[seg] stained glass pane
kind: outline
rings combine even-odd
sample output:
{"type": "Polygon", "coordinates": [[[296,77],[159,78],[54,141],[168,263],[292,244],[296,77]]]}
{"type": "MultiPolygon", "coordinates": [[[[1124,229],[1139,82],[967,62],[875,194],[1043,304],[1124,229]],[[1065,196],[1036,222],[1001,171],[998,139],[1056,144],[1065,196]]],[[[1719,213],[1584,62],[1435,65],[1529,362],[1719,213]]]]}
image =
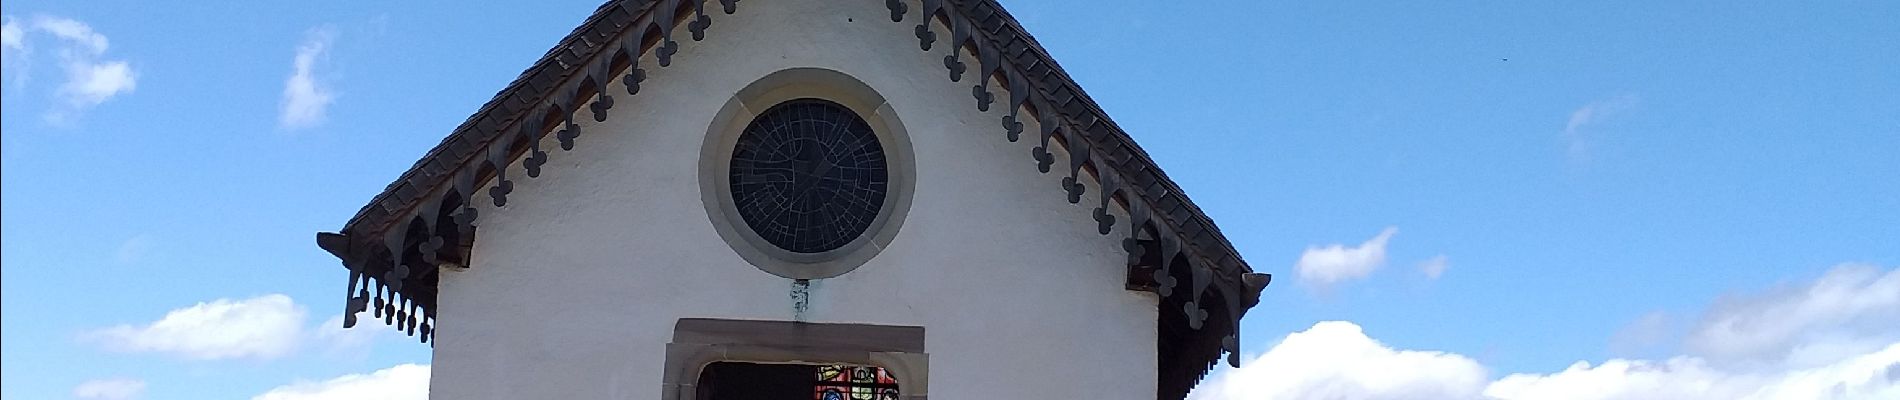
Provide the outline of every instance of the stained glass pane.
{"type": "Polygon", "coordinates": [[[838,365],[828,365],[817,367],[814,385],[814,399],[821,400],[899,400],[899,390],[897,382],[885,369],[877,367],[838,365]]]}

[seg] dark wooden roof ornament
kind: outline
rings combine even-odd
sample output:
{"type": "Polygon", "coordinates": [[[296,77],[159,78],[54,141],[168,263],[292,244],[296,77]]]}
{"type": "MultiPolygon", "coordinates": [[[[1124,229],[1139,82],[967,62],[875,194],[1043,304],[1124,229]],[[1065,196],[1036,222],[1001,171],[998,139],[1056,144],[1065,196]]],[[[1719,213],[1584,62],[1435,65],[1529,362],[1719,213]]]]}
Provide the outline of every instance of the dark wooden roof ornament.
{"type": "MultiPolygon", "coordinates": [[[[1120,179],[1118,175],[1110,174],[1099,175],[1102,188],[1099,195],[1100,203],[1093,211],[1093,219],[1098,222],[1098,234],[1107,235],[1111,233],[1117,218],[1109,212],[1110,206],[1115,203],[1115,197],[1120,195],[1120,179]]],[[[1104,167],[1094,165],[1095,171],[1103,171],[1104,167]]]]}
{"type": "MultiPolygon", "coordinates": [[[[1160,235],[1157,239],[1161,251],[1159,268],[1153,274],[1153,279],[1156,284],[1156,292],[1164,297],[1171,297],[1178,280],[1173,272],[1173,268],[1176,263],[1174,260],[1181,258],[1178,241],[1171,235],[1160,235]]],[[[1158,231],[1163,229],[1157,227],[1158,231]]]]}
{"type": "Polygon", "coordinates": [[[1197,330],[1202,328],[1204,322],[1208,316],[1207,311],[1200,306],[1202,299],[1211,283],[1211,270],[1198,262],[1197,258],[1189,258],[1188,266],[1191,271],[1193,291],[1183,307],[1184,312],[1187,316],[1190,327],[1197,330]]]}
{"type": "Polygon", "coordinates": [[[971,28],[965,21],[952,21],[952,39],[949,46],[950,52],[943,57],[943,62],[949,73],[949,77],[952,82],[959,82],[967,67],[965,63],[961,61],[960,53],[958,50],[970,42],[971,28]]]}
{"type": "MultiPolygon", "coordinates": [[[[596,90],[597,97],[589,107],[595,122],[605,122],[608,117],[607,113],[615,104],[614,98],[605,90],[596,90]]],[[[590,87],[605,88],[605,82],[610,81],[611,58],[596,64],[590,71],[589,76],[590,87]]],[[[571,124],[571,111],[564,113],[564,118],[568,123],[570,128],[579,128],[571,124]]],[[[571,92],[566,97],[570,98],[575,94],[571,92]]]]}
{"type": "Polygon", "coordinates": [[[695,2],[694,11],[694,17],[692,21],[688,23],[688,30],[692,33],[693,41],[703,41],[705,30],[711,26],[711,20],[704,12],[705,2],[695,2]]]}
{"type": "Polygon", "coordinates": [[[1019,117],[1019,110],[1028,106],[1029,91],[1027,84],[1020,74],[1013,68],[1005,69],[1008,87],[1007,89],[1010,95],[1010,101],[1008,109],[1009,114],[1002,118],[1002,125],[1005,130],[1005,136],[1009,142],[1017,142],[1024,127],[1019,117]]]}
{"type": "Polygon", "coordinates": [[[531,178],[536,178],[540,176],[541,168],[547,161],[547,153],[540,149],[539,140],[529,140],[531,152],[529,156],[525,158],[522,163],[527,174],[531,178]]]}
{"type": "Polygon", "coordinates": [[[979,57],[979,81],[972,86],[972,96],[976,100],[977,108],[980,112],[988,112],[996,97],[987,89],[990,83],[1001,67],[1000,58],[996,51],[989,47],[983,47],[979,57]]]}
{"type": "Polygon", "coordinates": [[[892,22],[901,22],[905,13],[907,12],[908,6],[904,0],[886,0],[886,7],[890,10],[892,22]]]}
{"type": "Polygon", "coordinates": [[[680,0],[664,0],[663,5],[656,11],[661,13],[653,20],[662,36],[662,42],[656,50],[656,57],[661,67],[669,67],[671,63],[671,57],[678,52],[678,44],[673,39],[672,31],[677,21],[676,16],[678,9],[677,5],[680,0]]]}
{"type": "MultiPolygon", "coordinates": [[[[319,233],[318,245],[339,258],[349,271],[344,327],[355,326],[356,313],[373,306],[373,315],[426,343],[431,342],[438,270],[442,267],[467,267],[467,250],[476,229],[475,193],[484,188],[496,207],[505,207],[514,187],[505,170],[517,160],[530,178],[540,177],[550,155],[539,146],[543,137],[552,133],[565,151],[572,149],[581,132],[572,115],[585,103],[596,121],[605,121],[616,100],[604,90],[611,77],[621,73],[627,95],[638,95],[647,75],[639,65],[641,56],[651,50],[661,67],[669,67],[679,49],[672,32],[683,22],[695,41],[702,40],[713,23],[705,10],[707,0],[610,0],[354,216],[340,233],[319,233]],[[441,216],[452,217],[453,228],[437,226],[441,216]]],[[[1091,209],[1100,234],[1109,235],[1117,222],[1109,206],[1120,205],[1127,213],[1130,227],[1120,244],[1128,253],[1129,289],[1153,291],[1163,297],[1158,322],[1158,399],[1181,399],[1225,352],[1229,365],[1239,365],[1239,319],[1255,304],[1271,276],[1253,273],[1212,223],[1099,108],[995,0],[920,0],[919,19],[913,30],[921,50],[930,51],[937,39],[936,24],[950,31],[949,53],[943,58],[949,79],[956,83],[968,69],[963,56],[976,58],[978,78],[970,89],[977,111],[987,112],[999,97],[991,91],[991,81],[1008,94],[1007,114],[999,118],[1006,140],[1018,142],[1027,117],[1040,122],[1039,143],[1031,151],[1039,172],[1048,173],[1055,162],[1052,143],[1062,145],[1069,157],[1069,173],[1060,184],[1070,203],[1079,204],[1087,189],[1084,179],[1093,176],[1099,188],[1099,203],[1091,209]]],[[[903,22],[911,8],[907,0],[886,0],[893,22],[903,22]]],[[[737,0],[718,0],[726,14],[735,13],[737,0]]]]}
{"type": "Polygon", "coordinates": [[[1060,129],[1061,123],[1058,116],[1051,112],[1043,113],[1039,122],[1040,128],[1040,144],[1032,149],[1032,156],[1035,161],[1040,172],[1047,173],[1054,162],[1053,154],[1049,151],[1050,141],[1056,131],[1060,129]]]}
{"type": "Polygon", "coordinates": [[[357,318],[356,314],[365,308],[367,300],[365,296],[358,294],[358,283],[363,278],[363,274],[359,271],[351,269],[346,292],[346,302],[343,325],[346,329],[352,327],[357,323],[357,318]]]}
{"type": "MultiPolygon", "coordinates": [[[[924,51],[929,51],[936,40],[936,35],[931,29],[931,21],[927,19],[921,21],[914,29],[914,34],[919,40],[920,49],[924,51]]],[[[937,15],[941,14],[943,10],[942,0],[921,0],[922,15],[937,15]]],[[[893,18],[895,22],[901,22],[902,16],[894,12],[893,18]]]]}
{"type": "Polygon", "coordinates": [[[1072,129],[1064,132],[1067,139],[1065,143],[1070,152],[1069,158],[1070,162],[1069,175],[1063,179],[1062,186],[1068,194],[1068,202],[1072,204],[1079,204],[1082,196],[1086,191],[1086,185],[1079,179],[1082,167],[1089,162],[1091,155],[1089,141],[1078,138],[1072,129]]]}
{"type": "Polygon", "coordinates": [[[622,79],[628,95],[637,95],[640,90],[640,83],[646,79],[645,70],[639,67],[639,59],[637,55],[641,53],[641,46],[643,46],[645,29],[635,29],[630,32],[630,36],[621,42],[620,53],[636,55],[627,59],[629,63],[626,74],[622,79]]]}
{"type": "Polygon", "coordinates": [[[556,135],[561,147],[565,151],[570,151],[573,149],[575,140],[579,137],[579,126],[573,122],[571,114],[563,115],[562,127],[556,135]]]}
{"type": "Polygon", "coordinates": [[[461,209],[454,214],[455,222],[459,229],[459,237],[468,237],[472,235],[479,213],[477,209],[473,207],[474,193],[477,189],[475,174],[475,169],[463,169],[456,172],[456,177],[452,191],[460,197],[461,209]]]}
{"type": "Polygon", "coordinates": [[[495,207],[504,207],[507,202],[507,195],[513,191],[513,182],[507,178],[506,167],[509,163],[507,152],[511,151],[505,146],[489,147],[488,154],[488,163],[496,173],[495,180],[496,184],[489,188],[488,193],[495,207]]]}

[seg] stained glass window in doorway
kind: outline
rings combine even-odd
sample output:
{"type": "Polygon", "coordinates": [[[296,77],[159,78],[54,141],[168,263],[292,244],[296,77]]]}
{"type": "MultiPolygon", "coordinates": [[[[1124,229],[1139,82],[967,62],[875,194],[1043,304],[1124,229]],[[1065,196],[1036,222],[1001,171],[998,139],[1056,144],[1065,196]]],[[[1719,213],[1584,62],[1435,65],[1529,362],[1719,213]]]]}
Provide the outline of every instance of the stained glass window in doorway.
{"type": "Polygon", "coordinates": [[[873,366],[754,363],[727,361],[711,363],[701,372],[696,389],[696,399],[711,400],[900,400],[899,381],[885,369],[873,366]]]}
{"type": "Polygon", "coordinates": [[[816,368],[817,380],[814,389],[814,400],[899,400],[899,391],[897,382],[885,369],[877,367],[838,365],[827,365],[816,368]]]}

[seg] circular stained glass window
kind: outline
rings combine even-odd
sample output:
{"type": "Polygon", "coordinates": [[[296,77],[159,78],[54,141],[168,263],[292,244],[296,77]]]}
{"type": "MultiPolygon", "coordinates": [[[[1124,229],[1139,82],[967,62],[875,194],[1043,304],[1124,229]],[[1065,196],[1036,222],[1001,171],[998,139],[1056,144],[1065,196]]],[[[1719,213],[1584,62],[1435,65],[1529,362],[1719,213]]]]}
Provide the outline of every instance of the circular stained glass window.
{"type": "Polygon", "coordinates": [[[890,185],[885,153],[875,133],[859,115],[837,103],[816,99],[800,99],[778,104],[760,114],[744,129],[736,143],[730,163],[729,189],[735,209],[747,226],[762,239],[788,252],[812,254],[839,249],[865,233],[881,213],[890,185]]]}

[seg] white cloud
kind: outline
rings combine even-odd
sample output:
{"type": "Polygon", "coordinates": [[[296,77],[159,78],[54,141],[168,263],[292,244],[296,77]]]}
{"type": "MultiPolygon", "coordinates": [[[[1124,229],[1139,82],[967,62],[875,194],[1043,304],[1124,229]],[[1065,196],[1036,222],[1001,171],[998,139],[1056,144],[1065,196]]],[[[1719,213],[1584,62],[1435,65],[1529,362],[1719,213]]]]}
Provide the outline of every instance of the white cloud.
{"type": "Polygon", "coordinates": [[[1619,354],[1637,353],[1659,345],[1667,341],[1675,330],[1677,323],[1671,315],[1665,312],[1656,311],[1651,312],[1624,326],[1611,336],[1609,343],[1612,351],[1619,354]]]}
{"type": "Polygon", "coordinates": [[[283,294],[272,294],[243,300],[221,299],[171,311],[157,321],[143,326],[120,325],[86,333],[82,337],[116,351],[167,353],[189,359],[205,360],[242,358],[271,359],[289,354],[296,349],[303,336],[304,309],[283,294]]]}
{"type": "Polygon", "coordinates": [[[1589,362],[1579,361],[1562,371],[1551,374],[1511,374],[1488,386],[1485,395],[1495,398],[1520,399],[1696,399],[1710,398],[1733,399],[1738,398],[1745,393],[1744,382],[1736,377],[1712,370],[1703,360],[1690,357],[1678,357],[1662,362],[1635,360],[1613,359],[1593,367],[1589,362]]]}
{"type": "Polygon", "coordinates": [[[277,387],[263,394],[253,397],[252,400],[427,400],[430,369],[429,365],[403,364],[368,374],[351,374],[320,382],[300,382],[277,387]]]}
{"type": "Polygon", "coordinates": [[[1387,227],[1376,236],[1355,247],[1347,247],[1341,244],[1333,244],[1325,247],[1309,246],[1302,254],[1294,267],[1299,279],[1303,282],[1318,285],[1322,287],[1349,280],[1360,279],[1369,275],[1386,261],[1386,246],[1391,237],[1399,230],[1395,227],[1387,227]]]}
{"type": "Polygon", "coordinates": [[[314,327],[306,325],[306,309],[283,294],[272,294],[243,300],[220,299],[171,311],[157,321],[143,326],[122,325],[81,333],[81,339],[115,351],[164,353],[195,360],[235,359],[239,358],[272,359],[287,356],[302,348],[321,349],[326,355],[365,355],[372,342],[396,334],[392,329],[372,324],[349,329],[342,328],[342,315],[334,315],[314,327]]]}
{"type": "Polygon", "coordinates": [[[59,52],[63,68],[68,78],[56,92],[76,111],[98,105],[120,94],[132,92],[136,87],[136,74],[125,60],[101,60],[110,43],[107,37],[94,31],[89,25],[79,21],[60,17],[40,16],[33,21],[33,28],[38,31],[49,33],[60,39],[63,45],[59,52]]]}
{"type": "Polygon", "coordinates": [[[29,75],[26,70],[31,66],[25,59],[30,53],[25,41],[26,32],[21,23],[15,18],[11,16],[0,16],[0,74],[10,77],[9,84],[15,89],[23,86],[29,75]]]}
{"type": "MultiPolygon", "coordinates": [[[[1515,373],[1490,381],[1483,366],[1460,354],[1394,349],[1364,335],[1359,327],[1349,322],[1322,322],[1303,332],[1295,333],[1239,368],[1219,371],[1192,395],[1195,400],[1432,398],[1437,399],[1712,399],[1900,399],[1900,327],[1900,319],[1892,318],[1894,297],[1900,295],[1899,272],[1851,263],[1836,267],[1814,281],[1754,295],[1730,296],[1714,305],[1684,347],[1708,346],[1750,354],[1766,349],[1792,353],[1763,359],[1679,355],[1659,360],[1617,358],[1597,363],[1579,361],[1560,371],[1548,373],[1515,373]]],[[[1616,335],[1632,337],[1611,340],[1647,341],[1666,334],[1671,320],[1663,313],[1651,313],[1616,335]]]]}
{"type": "MultiPolygon", "coordinates": [[[[380,324],[380,320],[375,321],[379,323],[368,323],[352,328],[342,328],[343,316],[339,314],[327,319],[313,328],[315,342],[327,347],[326,351],[333,355],[348,352],[367,349],[371,343],[380,338],[393,335],[397,332],[380,324]]],[[[367,311],[358,315],[361,320],[367,320],[371,317],[367,311]]]]}
{"type": "Polygon", "coordinates": [[[67,60],[66,69],[68,76],[66,84],[61,87],[59,93],[75,107],[88,108],[102,103],[120,94],[132,92],[136,87],[136,76],[128,63],[124,61],[67,60]]]}
{"type": "Polygon", "coordinates": [[[1359,326],[1345,321],[1319,322],[1307,330],[1291,334],[1266,352],[1242,363],[1243,367],[1225,371],[1201,385],[1190,398],[1198,400],[1308,399],[1445,399],[1476,398],[1487,379],[1486,369],[1474,360],[1457,354],[1432,351],[1397,350],[1366,336],[1359,326]]]}
{"type": "Polygon", "coordinates": [[[130,264],[140,262],[150,255],[156,246],[155,240],[148,234],[140,234],[129,239],[122,243],[116,253],[115,260],[120,264],[130,264]]]}
{"type": "Polygon", "coordinates": [[[1587,104],[1572,112],[1562,133],[1568,154],[1572,161],[1587,161],[1590,157],[1592,149],[1597,139],[1587,128],[1602,121],[1611,116],[1622,112],[1634,106],[1639,99],[1633,95],[1623,95],[1587,104]]]}
{"type": "Polygon", "coordinates": [[[1662,361],[1612,359],[1596,366],[1579,362],[1560,372],[1549,374],[1512,374],[1491,384],[1484,392],[1486,396],[1503,399],[1889,399],[1900,398],[1900,374],[1892,373],[1900,370],[1900,342],[1896,342],[1879,351],[1820,367],[1762,372],[1734,372],[1732,368],[1716,368],[1704,359],[1691,356],[1681,356],[1662,361]]]}
{"type": "Polygon", "coordinates": [[[17,87],[25,84],[30,63],[24,58],[32,47],[33,34],[46,34],[52,37],[60,67],[65,73],[65,81],[53,92],[62,103],[48,111],[46,118],[51,122],[64,123],[91,108],[118,96],[133,92],[137,85],[137,72],[127,60],[109,59],[104,55],[110,46],[110,40],[85,23],[67,18],[51,16],[37,16],[23,23],[8,15],[0,25],[0,49],[4,49],[6,59],[4,63],[17,87]]]}
{"type": "Polygon", "coordinates": [[[1189,397],[1194,400],[1331,399],[1596,399],[1608,400],[1685,399],[1900,399],[1900,341],[1883,349],[1812,368],[1788,368],[1757,371],[1718,366],[1695,356],[1678,356],[1662,361],[1612,359],[1597,365],[1580,361],[1561,371],[1548,374],[1513,374],[1489,381],[1485,367],[1460,353],[1393,349],[1365,335],[1359,326],[1345,321],[1327,321],[1290,335],[1265,353],[1244,362],[1241,368],[1219,371],[1189,397]]]}
{"type": "Polygon", "coordinates": [[[1418,264],[1421,273],[1429,280],[1438,280],[1449,267],[1448,257],[1444,255],[1439,255],[1418,264]]]}
{"type": "Polygon", "coordinates": [[[1831,269],[1812,282],[1799,285],[1785,285],[1756,295],[1730,295],[1718,300],[1701,318],[1685,339],[1685,347],[1694,354],[1717,359],[1777,360],[1795,356],[1827,358],[1814,353],[1863,353],[1893,340],[1900,340],[1900,268],[1884,271],[1871,264],[1842,264],[1831,269]],[[1859,346],[1839,347],[1858,341],[1859,346]]]}
{"type": "Polygon", "coordinates": [[[42,16],[35,19],[34,27],[39,30],[50,33],[75,45],[93,55],[102,54],[109,46],[109,39],[101,34],[96,33],[89,25],[75,20],[59,17],[42,16]]]}
{"type": "Polygon", "coordinates": [[[325,119],[327,108],[334,101],[336,96],[331,88],[317,76],[315,71],[318,62],[327,59],[328,51],[336,36],[334,28],[321,27],[310,30],[306,35],[305,41],[297,48],[293,63],[293,71],[285,83],[280,108],[280,128],[293,130],[315,126],[325,119]]]}
{"type": "Polygon", "coordinates": [[[145,381],[134,379],[96,379],[81,383],[73,389],[72,396],[81,399],[114,400],[127,400],[139,398],[144,393],[146,386],[145,381]]]}
{"type": "Polygon", "coordinates": [[[24,31],[13,17],[9,16],[0,16],[0,49],[11,50],[24,50],[24,31]]]}

